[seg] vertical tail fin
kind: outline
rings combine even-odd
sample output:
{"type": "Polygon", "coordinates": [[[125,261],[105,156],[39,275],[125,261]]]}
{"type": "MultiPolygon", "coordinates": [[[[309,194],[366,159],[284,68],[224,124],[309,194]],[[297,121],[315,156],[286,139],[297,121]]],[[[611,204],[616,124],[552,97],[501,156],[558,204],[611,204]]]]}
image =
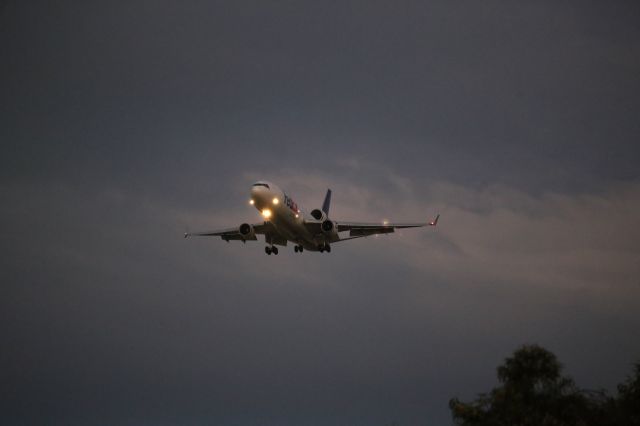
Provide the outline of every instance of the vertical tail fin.
{"type": "Polygon", "coordinates": [[[330,206],[331,200],[331,189],[328,189],[322,206],[322,210],[327,216],[328,218],[330,206]]]}

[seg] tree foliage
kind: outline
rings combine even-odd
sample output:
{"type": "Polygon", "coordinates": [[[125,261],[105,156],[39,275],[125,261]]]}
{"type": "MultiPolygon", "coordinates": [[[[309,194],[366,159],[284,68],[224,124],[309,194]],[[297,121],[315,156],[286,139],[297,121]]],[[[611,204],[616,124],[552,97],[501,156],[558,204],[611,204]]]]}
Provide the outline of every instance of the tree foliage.
{"type": "Polygon", "coordinates": [[[640,363],[635,363],[633,372],[624,383],[618,385],[618,394],[617,398],[612,398],[609,402],[609,407],[608,411],[611,420],[610,424],[615,425],[621,425],[640,426],[640,363]]]}
{"type": "Polygon", "coordinates": [[[634,374],[624,383],[618,386],[618,398],[607,397],[604,392],[585,391],[578,389],[572,379],[562,374],[562,366],[553,353],[537,345],[527,345],[520,348],[497,369],[497,374],[500,384],[488,393],[479,395],[474,401],[466,403],[454,398],[449,403],[455,423],[463,426],[472,425],[479,426],[492,425],[527,426],[636,425],[640,426],[640,364],[635,365],[634,374]]]}

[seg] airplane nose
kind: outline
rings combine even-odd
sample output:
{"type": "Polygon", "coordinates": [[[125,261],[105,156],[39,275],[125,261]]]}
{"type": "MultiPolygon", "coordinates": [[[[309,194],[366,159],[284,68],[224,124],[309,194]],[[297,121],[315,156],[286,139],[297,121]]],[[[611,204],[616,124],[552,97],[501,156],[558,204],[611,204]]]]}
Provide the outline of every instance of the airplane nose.
{"type": "Polygon", "coordinates": [[[267,198],[268,194],[267,195],[268,190],[265,188],[261,186],[253,186],[251,189],[250,194],[251,192],[251,198],[256,206],[262,206],[265,202],[264,200],[267,198]]]}

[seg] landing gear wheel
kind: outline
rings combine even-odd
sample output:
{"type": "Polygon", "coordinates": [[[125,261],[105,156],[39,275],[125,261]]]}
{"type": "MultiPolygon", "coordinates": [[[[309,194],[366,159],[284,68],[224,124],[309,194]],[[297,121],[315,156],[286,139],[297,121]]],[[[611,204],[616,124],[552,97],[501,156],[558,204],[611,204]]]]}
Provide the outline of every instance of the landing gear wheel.
{"type": "Polygon", "coordinates": [[[294,252],[297,252],[295,253],[299,252],[299,246],[295,245],[297,246],[294,246],[294,252]]]}
{"type": "Polygon", "coordinates": [[[304,249],[302,245],[297,246],[299,247],[298,250],[301,254],[302,253],[304,249]]]}
{"type": "Polygon", "coordinates": [[[330,245],[326,244],[325,243],[325,248],[324,248],[327,253],[330,253],[331,252],[331,248],[330,245]]]}
{"type": "Polygon", "coordinates": [[[265,248],[265,252],[267,255],[271,255],[272,251],[270,247],[268,246],[266,247],[265,248]]]}
{"type": "Polygon", "coordinates": [[[272,247],[271,250],[272,251],[274,255],[278,255],[278,248],[276,247],[272,247]]]}

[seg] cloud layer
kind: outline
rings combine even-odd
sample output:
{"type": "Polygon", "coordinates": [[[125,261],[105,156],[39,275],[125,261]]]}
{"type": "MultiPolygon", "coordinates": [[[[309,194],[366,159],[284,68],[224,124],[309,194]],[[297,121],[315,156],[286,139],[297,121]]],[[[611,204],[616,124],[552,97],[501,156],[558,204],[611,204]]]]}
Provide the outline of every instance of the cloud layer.
{"type": "MultiPolygon", "coordinates": [[[[89,193],[54,184],[48,186],[4,185],[2,222],[10,225],[3,241],[10,254],[3,259],[3,328],[9,413],[34,419],[62,416],[73,423],[88,419],[95,412],[111,413],[115,406],[125,406],[132,422],[142,419],[220,419],[248,424],[271,423],[283,418],[329,424],[338,421],[369,422],[376,418],[410,423],[428,419],[447,419],[446,400],[452,395],[470,396],[492,384],[491,370],[509,351],[523,342],[538,342],[553,349],[585,386],[610,386],[624,375],[640,348],[633,336],[639,324],[638,245],[640,185],[614,183],[595,193],[574,195],[549,193],[535,196],[500,185],[472,189],[444,182],[414,183],[383,166],[344,164],[346,178],[291,170],[269,176],[309,209],[321,201],[326,186],[334,188],[333,214],[336,219],[389,220],[425,219],[440,211],[440,226],[336,244],[331,255],[283,253],[276,258],[265,256],[260,243],[228,244],[218,239],[181,239],[183,226],[227,227],[258,216],[247,203],[221,205],[212,199],[204,208],[171,207],[159,199],[117,188],[89,193]],[[353,173],[364,178],[354,183],[347,177],[353,173]]],[[[247,191],[253,173],[240,173],[228,196],[243,182],[247,191]]]]}

